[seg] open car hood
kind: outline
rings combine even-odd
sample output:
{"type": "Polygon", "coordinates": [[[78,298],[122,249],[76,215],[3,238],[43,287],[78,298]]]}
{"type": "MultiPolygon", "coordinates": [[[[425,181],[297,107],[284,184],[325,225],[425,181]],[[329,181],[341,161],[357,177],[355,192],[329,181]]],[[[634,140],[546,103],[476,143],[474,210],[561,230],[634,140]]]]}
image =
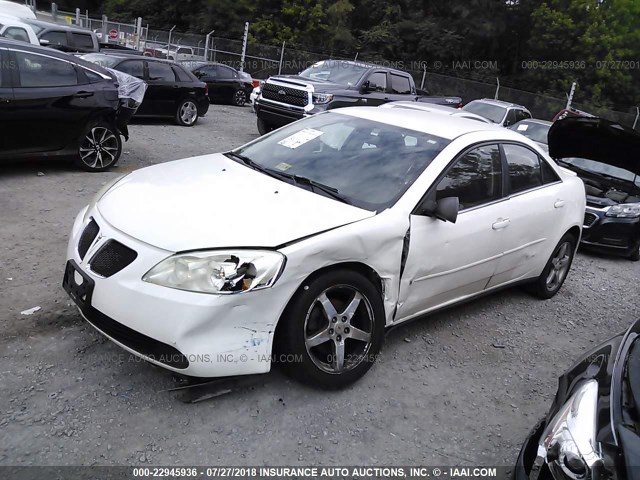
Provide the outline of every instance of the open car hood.
{"type": "Polygon", "coordinates": [[[640,134],[632,129],[611,121],[599,118],[568,117],[554,122],[548,133],[549,154],[552,158],[557,159],[573,157],[584,158],[625,169],[640,176],[640,134]]]}

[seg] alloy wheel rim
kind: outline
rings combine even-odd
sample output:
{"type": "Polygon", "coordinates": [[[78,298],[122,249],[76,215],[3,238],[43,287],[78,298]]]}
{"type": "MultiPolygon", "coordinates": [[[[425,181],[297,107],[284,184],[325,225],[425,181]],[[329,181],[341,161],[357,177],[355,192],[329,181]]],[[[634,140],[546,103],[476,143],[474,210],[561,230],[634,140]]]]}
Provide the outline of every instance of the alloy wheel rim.
{"type": "Polygon", "coordinates": [[[304,324],[304,337],[306,350],[313,363],[322,371],[332,374],[341,374],[354,369],[364,361],[370,349],[373,336],[374,319],[373,310],[368,299],[354,287],[347,285],[339,285],[330,287],[321,293],[312,303],[307,313],[304,324]]]}
{"type": "Polygon", "coordinates": [[[180,112],[180,117],[182,121],[186,124],[190,125],[194,122],[197,115],[197,109],[194,103],[190,101],[184,103],[181,107],[180,112]]]}
{"type": "Polygon", "coordinates": [[[118,149],[118,138],[108,128],[100,127],[93,127],[85,137],[79,151],[82,162],[90,168],[103,168],[110,165],[116,160],[116,156],[118,149]]]}
{"type": "Polygon", "coordinates": [[[571,255],[571,246],[570,242],[563,242],[557,249],[551,261],[551,268],[547,277],[546,282],[547,289],[550,291],[557,289],[563,282],[568,272],[571,255]]]}
{"type": "Polygon", "coordinates": [[[236,106],[243,106],[245,102],[245,94],[242,90],[238,90],[235,94],[234,103],[235,101],[236,106]]]}

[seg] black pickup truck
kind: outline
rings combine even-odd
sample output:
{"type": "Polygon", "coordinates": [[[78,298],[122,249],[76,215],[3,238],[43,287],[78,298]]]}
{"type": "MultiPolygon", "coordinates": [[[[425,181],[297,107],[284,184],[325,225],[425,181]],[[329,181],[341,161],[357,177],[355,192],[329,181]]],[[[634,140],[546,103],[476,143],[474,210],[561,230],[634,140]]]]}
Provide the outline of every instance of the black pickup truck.
{"type": "Polygon", "coordinates": [[[258,131],[262,134],[307,116],[327,110],[350,106],[377,106],[387,102],[403,100],[416,101],[456,107],[462,106],[462,99],[458,97],[436,97],[420,95],[410,74],[406,72],[376,65],[350,61],[336,60],[325,60],[314,64],[297,75],[287,75],[270,77],[262,86],[260,94],[255,103],[258,131]]]}

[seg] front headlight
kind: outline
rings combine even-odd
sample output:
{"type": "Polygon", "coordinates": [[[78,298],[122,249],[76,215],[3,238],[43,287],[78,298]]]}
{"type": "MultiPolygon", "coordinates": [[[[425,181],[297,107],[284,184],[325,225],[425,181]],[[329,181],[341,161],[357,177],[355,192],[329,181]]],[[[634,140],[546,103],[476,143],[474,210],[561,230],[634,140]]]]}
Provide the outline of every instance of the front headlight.
{"type": "Polygon", "coordinates": [[[333,99],[333,95],[331,94],[315,93],[312,96],[314,105],[315,104],[324,104],[328,103],[333,99]]]}
{"type": "Polygon", "coordinates": [[[597,451],[596,438],[598,387],[597,381],[591,380],[582,385],[561,408],[547,427],[541,439],[538,455],[545,456],[549,467],[555,478],[564,478],[572,480],[590,479],[592,468],[603,460],[597,451]]]}
{"type": "Polygon", "coordinates": [[[261,289],[270,287],[274,284],[283,268],[285,260],[284,255],[273,251],[251,250],[221,250],[217,251],[199,251],[177,254],[163,260],[143,276],[143,281],[167,287],[195,292],[215,294],[228,294],[261,289]]]}
{"type": "Polygon", "coordinates": [[[606,216],[612,217],[625,218],[635,218],[640,217],[640,203],[633,203],[629,204],[621,204],[612,206],[606,211],[606,216]]]}

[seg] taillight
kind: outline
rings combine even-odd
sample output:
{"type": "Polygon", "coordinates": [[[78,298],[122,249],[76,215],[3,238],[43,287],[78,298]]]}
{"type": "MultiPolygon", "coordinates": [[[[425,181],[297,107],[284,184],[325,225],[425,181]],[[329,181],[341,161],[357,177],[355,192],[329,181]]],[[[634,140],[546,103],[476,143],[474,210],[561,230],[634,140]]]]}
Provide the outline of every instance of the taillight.
{"type": "Polygon", "coordinates": [[[208,96],[208,84],[205,83],[205,95],[208,96]]]}

